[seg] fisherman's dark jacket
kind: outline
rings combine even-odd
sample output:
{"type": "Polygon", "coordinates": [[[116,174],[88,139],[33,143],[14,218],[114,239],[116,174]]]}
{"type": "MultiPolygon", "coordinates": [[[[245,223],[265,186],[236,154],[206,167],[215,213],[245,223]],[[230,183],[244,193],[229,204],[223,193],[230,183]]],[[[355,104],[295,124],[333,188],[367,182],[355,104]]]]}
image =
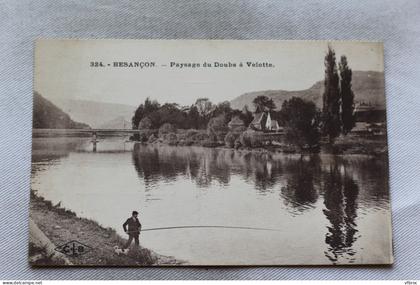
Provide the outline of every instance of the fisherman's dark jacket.
{"type": "Polygon", "coordinates": [[[124,231],[128,232],[130,234],[139,234],[141,228],[141,224],[137,218],[133,219],[133,217],[129,217],[123,225],[124,231]],[[127,228],[128,225],[128,230],[127,228]]]}

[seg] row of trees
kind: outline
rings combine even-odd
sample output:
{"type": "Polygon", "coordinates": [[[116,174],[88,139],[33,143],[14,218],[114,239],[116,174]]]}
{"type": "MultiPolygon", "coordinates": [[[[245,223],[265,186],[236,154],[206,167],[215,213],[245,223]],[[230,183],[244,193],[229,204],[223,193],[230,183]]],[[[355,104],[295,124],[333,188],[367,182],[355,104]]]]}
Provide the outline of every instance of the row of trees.
{"type": "MultiPolygon", "coordinates": [[[[269,112],[272,118],[277,120],[284,129],[287,140],[301,148],[319,145],[320,136],[326,137],[331,144],[339,134],[347,135],[355,125],[354,106],[354,95],[352,89],[352,71],[349,67],[345,56],[341,57],[340,61],[337,66],[334,50],[329,46],[325,59],[325,74],[322,110],[319,110],[313,102],[309,102],[299,98],[294,97],[283,102],[280,110],[276,112],[276,106],[272,99],[266,96],[258,96],[253,101],[256,113],[269,112]]],[[[160,104],[147,98],[137,109],[132,119],[132,126],[136,129],[160,129],[163,125],[165,129],[206,129],[211,140],[220,141],[224,139],[232,146],[244,130],[228,134],[227,124],[234,116],[243,121],[245,128],[253,121],[253,115],[246,105],[243,110],[233,110],[228,101],[214,104],[207,98],[201,98],[189,107],[181,107],[177,104],[173,103],[160,104]]],[[[248,134],[244,134],[241,139],[245,140],[248,134]]]]}
{"type": "Polygon", "coordinates": [[[277,119],[284,128],[287,140],[295,144],[300,147],[317,145],[322,135],[326,137],[330,143],[333,143],[335,138],[341,134],[346,135],[350,132],[355,125],[354,102],[354,94],[352,90],[352,71],[348,65],[346,56],[341,56],[340,61],[337,66],[335,52],[329,45],[325,60],[325,72],[323,100],[323,107],[320,111],[313,102],[310,102],[294,97],[289,100],[284,101],[280,111],[275,111],[276,107],[272,99],[265,96],[260,96],[254,99],[253,103],[257,112],[269,112],[274,119],[277,119]]]}
{"type": "Polygon", "coordinates": [[[182,129],[206,129],[213,118],[223,118],[223,124],[227,124],[233,116],[238,116],[243,120],[245,124],[249,124],[253,118],[252,112],[250,112],[246,106],[242,111],[232,109],[228,101],[222,102],[218,104],[214,104],[207,98],[201,98],[196,101],[197,102],[189,107],[181,107],[177,104],[173,103],[166,103],[162,105],[156,101],[152,101],[148,98],[137,108],[132,119],[132,125],[133,129],[158,129],[162,126],[167,123],[171,124],[177,128],[182,129]]]}
{"type": "Polygon", "coordinates": [[[342,55],[337,69],[335,52],[329,45],[328,51],[325,57],[325,73],[323,98],[322,121],[322,131],[323,135],[327,136],[330,142],[333,142],[335,138],[341,134],[347,135],[355,125],[354,104],[354,94],[352,90],[352,70],[349,68],[346,56],[342,55]]]}
{"type": "MultiPolygon", "coordinates": [[[[305,101],[299,98],[293,98],[283,102],[281,110],[278,115],[279,122],[284,126],[287,139],[292,142],[301,147],[305,145],[317,145],[321,136],[326,137],[330,143],[333,143],[335,138],[341,134],[346,135],[350,132],[355,125],[354,102],[354,94],[352,90],[352,71],[348,65],[346,56],[341,56],[340,61],[337,66],[335,52],[329,45],[325,60],[325,73],[322,111],[318,110],[314,103],[305,101]]],[[[269,110],[273,106],[269,101],[264,108],[269,110]]],[[[258,102],[267,102],[267,100],[260,100],[258,102]]]]}

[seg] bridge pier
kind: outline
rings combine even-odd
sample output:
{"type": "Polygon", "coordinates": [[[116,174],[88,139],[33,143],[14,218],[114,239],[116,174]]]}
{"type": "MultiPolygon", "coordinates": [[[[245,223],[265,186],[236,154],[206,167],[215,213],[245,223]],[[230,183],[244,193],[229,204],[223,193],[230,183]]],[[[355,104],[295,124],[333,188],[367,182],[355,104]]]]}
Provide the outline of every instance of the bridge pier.
{"type": "Polygon", "coordinates": [[[93,148],[93,152],[96,152],[97,146],[97,135],[95,131],[93,132],[92,133],[92,140],[93,148]]]}

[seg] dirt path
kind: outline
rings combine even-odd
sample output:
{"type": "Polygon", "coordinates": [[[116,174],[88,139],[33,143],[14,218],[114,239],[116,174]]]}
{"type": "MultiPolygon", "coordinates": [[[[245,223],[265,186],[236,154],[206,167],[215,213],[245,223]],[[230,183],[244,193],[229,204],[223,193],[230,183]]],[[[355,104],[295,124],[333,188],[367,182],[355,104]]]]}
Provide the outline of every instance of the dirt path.
{"type": "MultiPolygon", "coordinates": [[[[35,224],[53,245],[54,248],[61,245],[74,240],[93,248],[83,254],[77,257],[66,256],[72,265],[79,266],[88,266],[92,265],[101,266],[152,266],[179,265],[184,264],[172,257],[162,256],[148,249],[141,247],[138,249],[131,248],[127,255],[115,253],[114,246],[124,244],[125,240],[118,235],[115,230],[103,228],[93,221],[86,219],[77,217],[73,212],[54,206],[49,202],[31,193],[30,217],[35,224]]],[[[30,236],[30,263],[34,266],[49,266],[54,265],[63,266],[58,261],[56,265],[51,259],[51,245],[45,246],[41,249],[35,237],[38,236],[32,229],[30,236]]]]}

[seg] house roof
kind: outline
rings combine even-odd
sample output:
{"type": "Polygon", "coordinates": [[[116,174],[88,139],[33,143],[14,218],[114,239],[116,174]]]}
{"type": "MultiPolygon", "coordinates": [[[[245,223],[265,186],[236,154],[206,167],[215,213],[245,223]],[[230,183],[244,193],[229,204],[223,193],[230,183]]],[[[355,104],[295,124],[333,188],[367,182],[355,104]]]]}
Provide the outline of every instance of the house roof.
{"type": "Polygon", "coordinates": [[[278,128],[279,126],[277,120],[272,120],[271,123],[271,127],[274,128],[278,128]]]}
{"type": "Polygon", "coordinates": [[[244,125],[244,122],[237,116],[235,116],[235,118],[234,116],[228,124],[229,125],[244,125]]]}
{"type": "Polygon", "coordinates": [[[256,113],[254,116],[254,118],[252,122],[250,123],[253,124],[260,124],[263,118],[265,113],[263,112],[259,113],[256,113]]]}

